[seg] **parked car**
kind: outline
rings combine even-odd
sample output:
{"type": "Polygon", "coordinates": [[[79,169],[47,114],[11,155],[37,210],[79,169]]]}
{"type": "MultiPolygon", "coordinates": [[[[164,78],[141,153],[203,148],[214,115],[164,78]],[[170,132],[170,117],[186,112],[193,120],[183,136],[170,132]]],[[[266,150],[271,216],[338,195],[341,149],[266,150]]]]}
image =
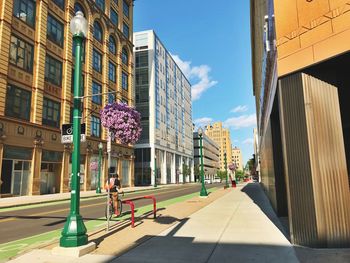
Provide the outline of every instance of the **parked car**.
{"type": "Polygon", "coordinates": [[[204,179],[204,183],[207,184],[211,184],[212,183],[210,179],[208,178],[209,179],[204,179]]]}
{"type": "Polygon", "coordinates": [[[219,177],[214,177],[213,183],[221,183],[221,178],[219,177]]]}

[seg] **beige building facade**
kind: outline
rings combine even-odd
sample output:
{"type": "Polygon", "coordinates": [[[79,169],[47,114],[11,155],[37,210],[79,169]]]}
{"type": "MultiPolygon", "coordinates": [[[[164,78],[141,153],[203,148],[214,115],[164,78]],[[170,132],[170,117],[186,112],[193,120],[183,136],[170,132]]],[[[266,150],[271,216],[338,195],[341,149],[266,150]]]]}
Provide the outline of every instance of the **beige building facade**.
{"type": "Polygon", "coordinates": [[[242,156],[241,149],[236,147],[233,147],[232,150],[232,156],[231,163],[234,164],[235,164],[236,169],[239,170],[243,170],[243,165],[244,167],[242,156]]]}
{"type": "Polygon", "coordinates": [[[350,6],[348,0],[251,0],[252,72],[258,124],[258,156],[261,181],[278,215],[288,218],[291,240],[296,244],[313,247],[350,247],[350,188],[349,184],[350,146],[350,108],[348,103],[350,96],[348,66],[350,62],[350,6]]]}
{"type": "Polygon", "coordinates": [[[224,153],[226,153],[227,162],[227,166],[229,165],[232,159],[232,147],[230,133],[229,129],[224,128],[222,124],[222,122],[216,122],[211,125],[207,125],[205,128],[205,134],[211,139],[219,146],[220,150],[219,160],[220,164],[220,170],[224,171],[225,169],[224,153]]]}
{"type": "MultiPolygon", "coordinates": [[[[89,97],[82,100],[82,123],[86,124],[85,134],[87,138],[81,145],[81,190],[95,189],[97,181],[98,143],[103,142],[102,183],[107,174],[106,141],[107,133],[101,126],[99,112],[107,103],[117,101],[134,105],[132,40],[133,34],[133,3],[129,0],[98,0],[94,1],[80,0],[44,0],[40,1],[28,0],[3,0],[1,3],[0,22],[0,138],[1,196],[34,195],[69,191],[72,144],[61,144],[61,125],[72,123],[72,86],[72,80],[74,68],[74,51],[69,24],[76,11],[82,11],[88,22],[89,28],[83,50],[82,81],[82,94],[89,97]],[[112,95],[90,96],[94,93],[116,92],[112,95]]],[[[112,165],[121,178],[123,186],[133,185],[133,146],[112,143],[112,165]]]]}

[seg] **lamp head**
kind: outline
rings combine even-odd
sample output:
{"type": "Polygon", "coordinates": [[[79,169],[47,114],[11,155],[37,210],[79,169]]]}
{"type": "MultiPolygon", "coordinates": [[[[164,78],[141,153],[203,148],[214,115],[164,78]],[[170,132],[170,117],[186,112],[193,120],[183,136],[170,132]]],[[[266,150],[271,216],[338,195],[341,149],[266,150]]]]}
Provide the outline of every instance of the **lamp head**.
{"type": "Polygon", "coordinates": [[[84,15],[81,11],[77,11],[75,16],[72,19],[70,23],[70,29],[74,37],[75,36],[83,36],[84,38],[87,36],[88,28],[88,23],[84,16],[84,15]]]}
{"type": "Polygon", "coordinates": [[[103,149],[103,145],[101,141],[98,145],[98,147],[101,151],[103,149]]]}
{"type": "Polygon", "coordinates": [[[198,135],[201,136],[203,135],[203,130],[200,126],[198,129],[198,135]]]}

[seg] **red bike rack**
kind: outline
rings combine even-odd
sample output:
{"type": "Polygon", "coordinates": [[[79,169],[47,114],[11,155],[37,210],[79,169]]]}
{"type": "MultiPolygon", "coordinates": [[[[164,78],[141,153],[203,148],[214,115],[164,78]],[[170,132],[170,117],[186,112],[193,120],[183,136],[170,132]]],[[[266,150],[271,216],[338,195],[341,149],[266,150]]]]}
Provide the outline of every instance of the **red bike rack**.
{"type": "Polygon", "coordinates": [[[138,197],[134,198],[125,200],[122,200],[122,203],[130,206],[131,214],[131,227],[134,228],[135,218],[134,212],[135,208],[135,205],[133,201],[139,200],[142,199],[152,199],[153,203],[153,214],[155,219],[156,217],[156,199],[153,195],[150,195],[146,196],[138,197]]]}

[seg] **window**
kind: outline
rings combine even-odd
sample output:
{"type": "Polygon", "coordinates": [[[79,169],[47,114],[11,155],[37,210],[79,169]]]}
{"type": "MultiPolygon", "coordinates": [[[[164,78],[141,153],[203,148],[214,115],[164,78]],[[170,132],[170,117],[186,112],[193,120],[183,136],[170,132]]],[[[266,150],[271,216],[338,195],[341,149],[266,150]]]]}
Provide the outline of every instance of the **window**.
{"type": "Polygon", "coordinates": [[[96,4],[100,7],[98,8],[102,9],[104,12],[105,8],[105,1],[103,0],[96,0],[96,4]]]}
{"type": "Polygon", "coordinates": [[[60,105],[59,103],[52,100],[48,99],[44,97],[43,106],[43,112],[42,123],[45,125],[47,125],[58,128],[60,127],[60,105]]]}
{"type": "Polygon", "coordinates": [[[102,56],[99,52],[94,49],[93,50],[93,69],[101,73],[102,73],[102,56]]]}
{"type": "Polygon", "coordinates": [[[54,3],[62,9],[64,9],[65,1],[63,0],[53,0],[54,3]]]}
{"type": "Polygon", "coordinates": [[[116,81],[116,66],[111,62],[109,62],[109,80],[110,80],[115,83],[116,81]]]}
{"type": "MultiPolygon", "coordinates": [[[[147,67],[148,65],[148,51],[140,51],[142,52],[137,52],[136,55],[135,59],[136,61],[136,68],[143,67],[147,67]]],[[[157,62],[156,65],[158,65],[157,62]]]]}
{"type": "Polygon", "coordinates": [[[124,98],[122,98],[121,101],[123,103],[127,105],[128,105],[128,100],[124,98]]]}
{"type": "Polygon", "coordinates": [[[33,46],[30,44],[22,40],[17,37],[12,35],[11,37],[10,52],[10,62],[18,67],[23,69],[29,72],[32,72],[33,58],[33,46]]]}
{"type": "Polygon", "coordinates": [[[129,17],[129,4],[124,0],[123,1],[123,14],[127,17],[129,17]]]}
{"type": "MultiPolygon", "coordinates": [[[[108,96],[108,103],[111,104],[115,102],[115,93],[109,93],[108,96]]],[[[109,90],[109,92],[113,92],[113,90],[109,90]]]]}
{"type": "Polygon", "coordinates": [[[122,87],[124,90],[128,90],[128,74],[123,71],[122,74],[122,87]]]}
{"type": "Polygon", "coordinates": [[[128,64],[128,52],[125,47],[124,49],[123,47],[122,52],[122,63],[126,65],[128,64]]]}
{"type": "Polygon", "coordinates": [[[75,3],[74,6],[74,13],[79,12],[77,11],[81,11],[84,15],[85,17],[85,13],[84,9],[81,4],[77,3],[75,3]]]}
{"type": "Polygon", "coordinates": [[[49,13],[47,21],[47,38],[49,39],[60,46],[63,47],[63,39],[64,31],[63,24],[51,15],[49,13]]]}
{"type": "Polygon", "coordinates": [[[113,37],[111,35],[109,38],[109,50],[112,54],[116,55],[116,43],[113,37]]]}
{"type": "Polygon", "coordinates": [[[110,18],[112,22],[115,26],[118,26],[118,16],[117,12],[113,9],[111,8],[110,14],[110,18]]]}
{"type": "MultiPolygon", "coordinates": [[[[102,86],[99,84],[93,81],[92,84],[92,94],[98,94],[102,93],[102,86]]],[[[101,105],[102,103],[102,95],[98,95],[96,96],[92,96],[92,102],[97,103],[95,104],[101,105]]]]}
{"type": "Polygon", "coordinates": [[[102,37],[103,33],[102,32],[102,28],[100,24],[96,21],[95,21],[93,25],[93,35],[96,40],[100,42],[102,42],[102,37]]]}
{"type": "Polygon", "coordinates": [[[61,86],[62,72],[62,62],[59,61],[48,55],[46,55],[45,68],[45,80],[57,86],[61,86]]]}
{"type": "Polygon", "coordinates": [[[93,116],[91,116],[91,136],[96,137],[100,137],[101,135],[101,125],[100,118],[93,116]]]}
{"type": "Polygon", "coordinates": [[[31,102],[31,94],[30,92],[23,89],[21,89],[17,87],[9,85],[7,88],[6,101],[5,115],[8,116],[17,118],[25,120],[30,120],[31,102]]]}
{"type": "Polygon", "coordinates": [[[129,28],[127,24],[123,22],[123,33],[126,38],[129,38],[129,28]]]}
{"type": "Polygon", "coordinates": [[[25,22],[27,24],[32,27],[34,27],[35,23],[35,12],[36,6],[35,1],[31,0],[15,0],[14,3],[13,12],[14,16],[25,22]]]}

